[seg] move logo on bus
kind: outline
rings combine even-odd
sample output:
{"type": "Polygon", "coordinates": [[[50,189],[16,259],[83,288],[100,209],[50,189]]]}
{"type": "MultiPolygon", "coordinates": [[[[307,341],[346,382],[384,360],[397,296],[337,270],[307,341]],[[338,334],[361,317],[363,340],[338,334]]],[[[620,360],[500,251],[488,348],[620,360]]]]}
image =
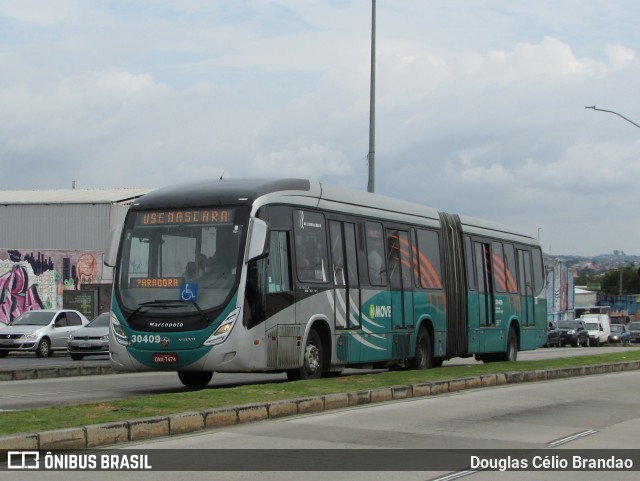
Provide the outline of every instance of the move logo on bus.
{"type": "Polygon", "coordinates": [[[371,319],[380,318],[392,318],[392,311],[391,306],[379,306],[371,304],[369,310],[369,316],[371,319]]]}

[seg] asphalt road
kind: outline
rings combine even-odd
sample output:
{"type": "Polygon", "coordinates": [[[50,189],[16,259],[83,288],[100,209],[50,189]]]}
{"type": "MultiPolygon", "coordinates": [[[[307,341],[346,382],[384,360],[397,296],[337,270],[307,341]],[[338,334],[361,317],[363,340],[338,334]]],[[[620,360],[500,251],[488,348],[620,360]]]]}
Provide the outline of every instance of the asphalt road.
{"type": "Polygon", "coordinates": [[[192,450],[201,449],[205,460],[213,459],[219,449],[245,450],[250,449],[307,449],[318,456],[327,456],[321,449],[335,449],[333,456],[326,457],[326,468],[332,468],[338,461],[349,463],[349,450],[360,449],[369,454],[372,463],[384,455],[392,462],[390,450],[424,449],[429,450],[470,449],[469,456],[482,449],[494,449],[515,456],[539,450],[546,456],[584,454],[588,448],[606,457],[619,452],[621,447],[640,451],[640,412],[637,408],[637,387],[640,382],[640,370],[594,376],[560,379],[539,383],[512,384],[488,389],[477,389],[436,396],[360,406],[310,415],[231,426],[184,436],[175,436],[121,446],[120,453],[134,453],[144,449],[163,450],[159,455],[162,462],[167,462],[171,468],[153,472],[43,472],[11,472],[11,481],[110,480],[117,476],[120,481],[202,481],[214,479],[233,481],[283,481],[348,479],[352,481],[404,480],[413,481],[464,479],[471,481],[507,480],[512,481],[552,480],[573,481],[617,481],[638,479],[638,472],[568,471],[531,471],[519,472],[438,470],[415,472],[375,470],[365,471],[336,471],[292,472],[286,469],[297,461],[285,453],[274,453],[271,461],[279,464],[280,471],[264,470],[257,472],[249,454],[243,460],[241,470],[229,472],[196,471],[193,462],[184,461],[192,450]]]}
{"type": "MultiPolygon", "coordinates": [[[[142,395],[185,391],[175,373],[153,372],[93,376],[86,376],[33,380],[5,381],[0,384],[0,411],[12,410],[118,399],[142,395]]],[[[216,373],[207,389],[218,389],[242,384],[276,382],[286,382],[286,374],[234,374],[216,373]]],[[[562,348],[539,349],[535,351],[519,352],[519,360],[533,360],[609,352],[613,349],[620,350],[635,350],[639,347],[621,348],[623,347],[577,348],[566,347],[562,348]]],[[[10,356],[0,361],[2,369],[6,369],[5,361],[12,363],[13,369],[40,366],[50,367],[64,363],[79,363],[65,356],[57,356],[46,359],[23,356],[16,357],[10,356]]],[[[473,358],[449,360],[443,367],[477,362],[473,358]]],[[[108,359],[98,360],[97,357],[80,363],[103,363],[108,366],[108,359]]],[[[348,370],[344,373],[354,374],[362,373],[362,370],[348,370]]]]}

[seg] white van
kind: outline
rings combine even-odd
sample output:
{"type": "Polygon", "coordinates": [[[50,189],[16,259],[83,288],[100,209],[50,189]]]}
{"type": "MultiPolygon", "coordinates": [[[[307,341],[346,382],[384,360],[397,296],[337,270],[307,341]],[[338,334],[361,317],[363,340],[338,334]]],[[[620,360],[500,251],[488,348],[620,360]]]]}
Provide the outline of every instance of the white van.
{"type": "Polygon", "coordinates": [[[589,336],[589,346],[599,346],[608,342],[611,333],[610,326],[610,320],[608,314],[584,314],[579,318],[583,320],[587,328],[589,336]]]}

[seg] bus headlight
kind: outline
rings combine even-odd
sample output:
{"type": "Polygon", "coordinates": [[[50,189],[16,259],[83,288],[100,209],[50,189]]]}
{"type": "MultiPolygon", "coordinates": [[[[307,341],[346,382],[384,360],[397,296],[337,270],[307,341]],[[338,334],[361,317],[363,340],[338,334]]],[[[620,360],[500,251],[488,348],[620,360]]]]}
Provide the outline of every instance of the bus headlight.
{"type": "Polygon", "coordinates": [[[237,308],[230,313],[216,330],[203,344],[206,346],[213,346],[221,343],[225,341],[229,334],[232,330],[236,322],[240,315],[241,309],[237,308]]]}
{"type": "Polygon", "coordinates": [[[129,341],[127,336],[123,330],[119,322],[113,314],[111,317],[111,325],[112,331],[114,335],[115,340],[120,344],[124,346],[128,346],[131,344],[129,341]]]}

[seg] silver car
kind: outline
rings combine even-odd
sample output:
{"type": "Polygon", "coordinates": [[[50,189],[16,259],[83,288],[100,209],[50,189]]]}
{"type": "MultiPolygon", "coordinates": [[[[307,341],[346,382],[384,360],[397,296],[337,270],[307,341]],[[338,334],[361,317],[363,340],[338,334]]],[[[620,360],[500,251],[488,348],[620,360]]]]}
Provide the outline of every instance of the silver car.
{"type": "Polygon", "coordinates": [[[59,350],[66,351],[69,337],[71,333],[89,323],[88,319],[79,311],[64,309],[59,310],[50,309],[46,310],[38,310],[26,311],[13,320],[8,326],[0,331],[0,358],[5,357],[12,351],[34,351],[38,357],[49,357],[53,351],[59,350]]]}
{"type": "Polygon", "coordinates": [[[96,317],[86,326],[73,332],[69,338],[67,347],[71,357],[74,360],[81,360],[86,355],[105,354],[109,354],[109,332],[110,312],[105,312],[100,314],[96,317]]]}

